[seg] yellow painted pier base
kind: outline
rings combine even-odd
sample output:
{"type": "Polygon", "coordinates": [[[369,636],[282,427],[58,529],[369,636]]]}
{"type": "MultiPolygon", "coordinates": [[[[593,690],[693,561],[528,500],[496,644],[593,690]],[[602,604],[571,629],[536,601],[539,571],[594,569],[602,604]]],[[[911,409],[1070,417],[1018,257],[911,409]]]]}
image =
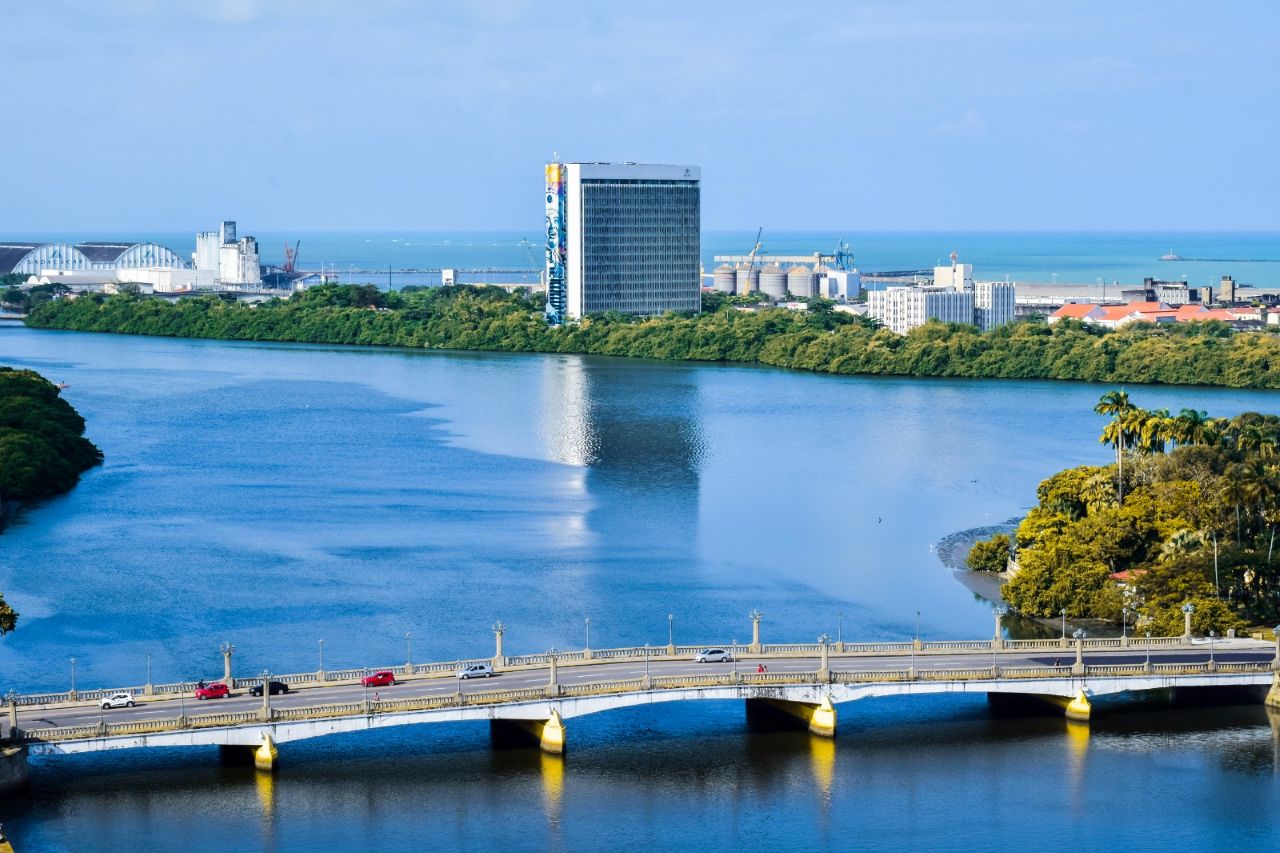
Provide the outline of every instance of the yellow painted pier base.
{"type": "Polygon", "coordinates": [[[273,770],[278,760],[278,751],[270,736],[264,733],[262,744],[254,751],[254,762],[255,766],[258,770],[269,771],[273,770]]]}
{"type": "Polygon", "coordinates": [[[566,728],[558,712],[552,709],[548,720],[491,720],[491,733],[496,744],[518,740],[526,742],[532,740],[545,752],[556,755],[564,754],[566,746],[566,728]],[[512,738],[513,733],[523,737],[512,738]]]}
{"type": "Polygon", "coordinates": [[[1280,670],[1273,677],[1273,682],[1264,700],[1267,706],[1273,708],[1280,709],[1280,670]]]}
{"type": "Polygon", "coordinates": [[[1036,698],[1063,708],[1066,719],[1082,722],[1090,721],[1091,714],[1091,704],[1083,690],[1079,690],[1074,698],[1051,695],[1038,695],[1036,698]]]}
{"type": "Polygon", "coordinates": [[[837,713],[828,696],[818,704],[814,704],[764,698],[747,700],[748,719],[758,719],[762,717],[775,720],[795,720],[805,725],[810,733],[823,737],[835,738],[837,727],[837,713]]]}

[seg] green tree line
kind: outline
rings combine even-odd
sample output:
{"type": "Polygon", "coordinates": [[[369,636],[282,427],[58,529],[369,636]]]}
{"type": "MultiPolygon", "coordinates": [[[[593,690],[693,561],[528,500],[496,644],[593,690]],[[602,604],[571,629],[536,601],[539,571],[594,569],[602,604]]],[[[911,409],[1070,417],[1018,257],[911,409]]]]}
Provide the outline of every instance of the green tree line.
{"type": "MultiPolygon", "coordinates": [[[[1105,394],[1094,410],[1110,418],[1099,440],[1116,448],[1116,464],[1070,468],[1040,483],[1037,504],[1017,527],[1017,571],[1004,589],[1004,598],[1021,613],[1043,617],[1092,617],[1127,623],[1157,635],[1181,634],[1183,627],[1182,605],[1193,605],[1193,630],[1200,633],[1270,623],[1280,617],[1280,555],[1276,551],[1276,529],[1280,515],[1280,417],[1249,412],[1230,419],[1209,417],[1206,412],[1186,409],[1177,414],[1135,407],[1123,391],[1105,394]]],[[[984,543],[978,562],[999,544],[984,543]]]]}
{"type": "Polygon", "coordinates": [[[776,309],[741,311],[738,299],[708,293],[702,314],[636,318],[611,313],[560,326],[547,326],[542,317],[543,297],[491,287],[451,286],[383,292],[372,286],[330,285],[253,306],[211,297],[184,298],[176,302],[128,295],[57,299],[34,306],[26,323],[39,328],[185,337],[524,352],[576,353],[685,360],[753,363],[830,373],[957,377],[987,377],[1207,385],[1249,388],[1280,388],[1280,340],[1267,333],[1234,333],[1221,323],[1135,324],[1110,332],[1067,321],[1050,326],[1042,321],[1018,322],[983,333],[971,326],[933,322],[901,336],[872,321],[834,310],[831,302],[813,299],[807,311],[776,309]]]}
{"type": "MultiPolygon", "coordinates": [[[[0,366],[0,505],[7,500],[45,497],[65,492],[76,484],[82,472],[102,462],[102,452],[83,436],[84,420],[60,395],[58,388],[35,372],[0,366]]],[[[17,615],[0,594],[0,636],[15,628],[17,615]]]]}

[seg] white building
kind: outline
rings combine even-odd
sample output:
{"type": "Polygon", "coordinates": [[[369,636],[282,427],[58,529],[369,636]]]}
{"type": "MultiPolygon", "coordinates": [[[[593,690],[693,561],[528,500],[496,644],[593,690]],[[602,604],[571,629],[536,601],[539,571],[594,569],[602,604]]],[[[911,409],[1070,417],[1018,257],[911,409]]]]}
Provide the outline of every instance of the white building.
{"type": "Polygon", "coordinates": [[[974,296],[972,292],[958,291],[948,287],[920,286],[903,286],[868,292],[868,314],[878,320],[886,327],[897,333],[903,334],[932,320],[950,323],[974,323],[974,296]]]}
{"type": "Polygon", "coordinates": [[[629,314],[654,315],[670,311],[696,311],[700,309],[700,168],[695,166],[594,163],[551,163],[546,166],[546,209],[547,227],[546,268],[548,287],[547,316],[553,323],[611,310],[629,314]]]}
{"type": "Polygon", "coordinates": [[[893,331],[903,334],[932,320],[977,325],[983,332],[1014,320],[1015,314],[1015,285],[1005,282],[974,282],[972,264],[958,264],[953,252],[951,265],[935,267],[933,284],[890,287],[884,290],[868,292],[868,314],[893,331]]]}
{"type": "Polygon", "coordinates": [[[235,221],[224,221],[217,232],[202,232],[196,234],[196,249],[192,256],[195,270],[212,274],[217,284],[225,285],[256,286],[261,284],[261,269],[258,248],[255,237],[245,237],[237,240],[235,221]]]}
{"type": "Polygon", "coordinates": [[[840,302],[847,302],[855,300],[861,292],[861,276],[857,270],[837,270],[825,269],[820,280],[820,292],[823,297],[840,302]]]}

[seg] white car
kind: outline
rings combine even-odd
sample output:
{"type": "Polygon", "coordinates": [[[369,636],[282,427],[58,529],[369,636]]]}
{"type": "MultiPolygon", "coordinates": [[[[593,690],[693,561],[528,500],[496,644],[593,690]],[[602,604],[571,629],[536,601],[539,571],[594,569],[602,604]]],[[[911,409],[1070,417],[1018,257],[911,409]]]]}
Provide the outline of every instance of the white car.
{"type": "Polygon", "coordinates": [[[130,708],[134,706],[135,702],[133,694],[128,692],[117,692],[108,697],[102,699],[101,706],[103,710],[123,707],[130,708]]]}
{"type": "Polygon", "coordinates": [[[464,666],[457,671],[456,676],[459,679],[486,678],[494,677],[495,673],[490,663],[476,663],[464,666]]]}
{"type": "Polygon", "coordinates": [[[722,662],[733,662],[733,655],[724,649],[716,648],[709,648],[701,651],[694,657],[694,661],[699,663],[722,662]]]}

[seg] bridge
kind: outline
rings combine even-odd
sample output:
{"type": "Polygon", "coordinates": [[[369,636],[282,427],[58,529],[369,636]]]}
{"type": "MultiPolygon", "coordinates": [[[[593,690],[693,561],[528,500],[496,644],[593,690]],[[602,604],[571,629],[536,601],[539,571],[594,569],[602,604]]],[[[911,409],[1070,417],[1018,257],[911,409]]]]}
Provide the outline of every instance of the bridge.
{"type": "Polygon", "coordinates": [[[228,751],[250,751],[259,769],[272,770],[278,762],[277,744],[334,734],[418,724],[476,720],[489,721],[494,742],[521,738],[555,754],[566,750],[568,719],[614,709],[674,701],[744,700],[749,719],[768,718],[806,728],[816,736],[835,737],[839,704],[872,697],[956,693],[1029,696],[1059,705],[1069,720],[1087,722],[1096,696],[1173,688],[1268,688],[1266,703],[1280,708],[1280,641],[1179,637],[1113,638],[1003,639],[998,615],[993,640],[836,643],[761,644],[758,613],[753,613],[753,641],[749,644],[642,646],[505,656],[502,624],[495,624],[496,653],[490,658],[382,667],[396,674],[395,685],[373,688],[362,683],[370,668],[237,678],[231,672],[234,647],[224,643],[224,681],[234,689],[232,698],[196,703],[191,682],[7,696],[8,736],[0,767],[0,786],[26,781],[26,757],[126,749],[216,745],[228,751]],[[459,667],[472,663],[491,663],[495,678],[464,682],[454,676],[459,667]],[[291,686],[288,695],[251,697],[245,689],[276,680],[291,686]],[[120,690],[133,693],[137,704],[133,708],[102,709],[101,700],[120,690]],[[731,651],[732,661],[700,664],[695,656],[706,647],[731,651]]]}

